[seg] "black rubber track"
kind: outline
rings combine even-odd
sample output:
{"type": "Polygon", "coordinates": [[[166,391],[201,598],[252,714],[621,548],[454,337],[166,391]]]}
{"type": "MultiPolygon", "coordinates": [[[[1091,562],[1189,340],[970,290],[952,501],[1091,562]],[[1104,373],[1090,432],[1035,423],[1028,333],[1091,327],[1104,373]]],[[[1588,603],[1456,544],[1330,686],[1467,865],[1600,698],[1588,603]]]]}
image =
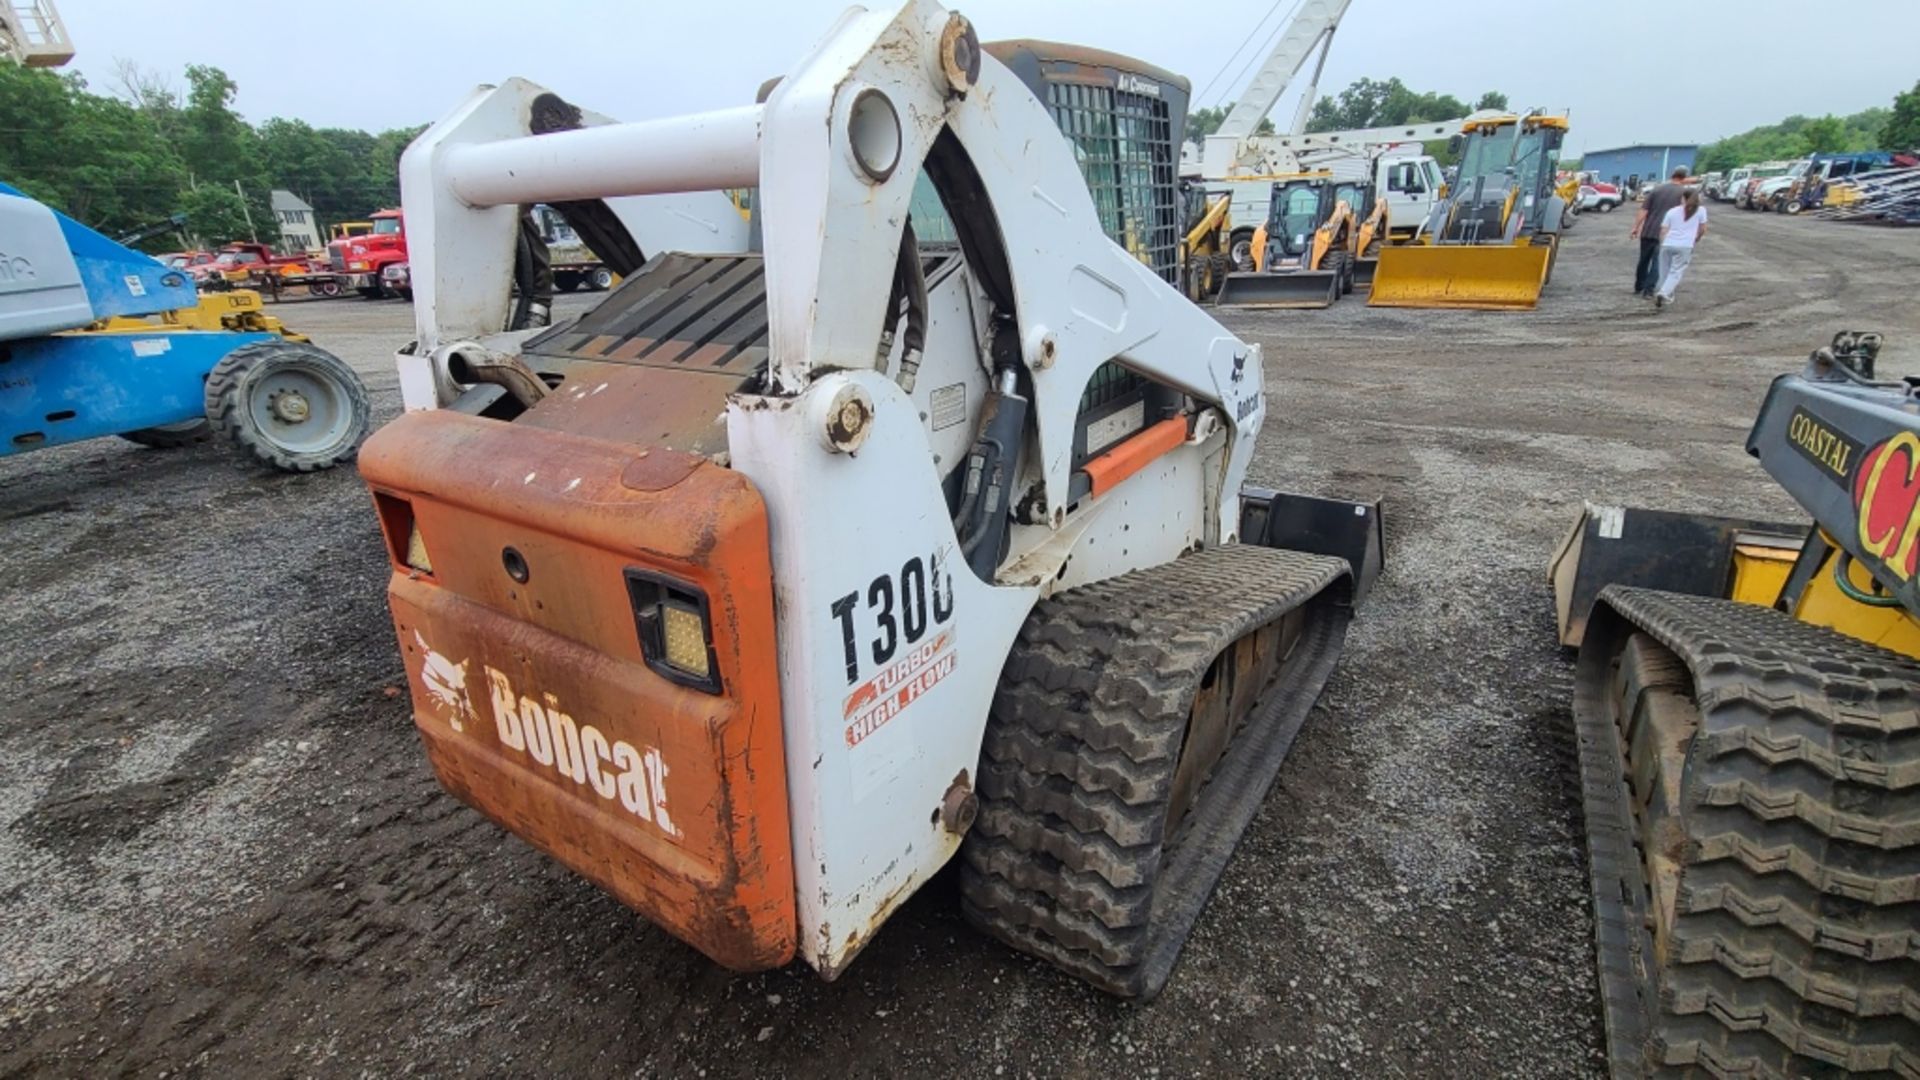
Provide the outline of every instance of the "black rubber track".
{"type": "Polygon", "coordinates": [[[1187,936],[1336,662],[1350,617],[1350,574],[1343,559],[1237,544],[1201,551],[1176,561],[1056,595],[1038,604],[1011,650],[987,726],[978,789],[980,816],[964,842],[960,874],[963,909],[970,921],[994,936],[1116,995],[1149,1000],[1165,985],[1187,936]],[[1210,664],[1232,641],[1303,606],[1307,624],[1270,691],[1256,704],[1170,838],[1162,834],[1190,705],[1210,664]]]}
{"type": "Polygon", "coordinates": [[[1598,963],[1613,1075],[1809,1076],[1850,1075],[1920,1076],[1920,662],[1763,608],[1719,599],[1610,587],[1601,594],[1581,649],[1574,707],[1595,904],[1598,963]],[[1611,702],[1614,664],[1637,632],[1645,632],[1685,668],[1698,718],[1680,784],[1677,900],[1667,956],[1656,956],[1648,916],[1648,889],[1611,702]]]}

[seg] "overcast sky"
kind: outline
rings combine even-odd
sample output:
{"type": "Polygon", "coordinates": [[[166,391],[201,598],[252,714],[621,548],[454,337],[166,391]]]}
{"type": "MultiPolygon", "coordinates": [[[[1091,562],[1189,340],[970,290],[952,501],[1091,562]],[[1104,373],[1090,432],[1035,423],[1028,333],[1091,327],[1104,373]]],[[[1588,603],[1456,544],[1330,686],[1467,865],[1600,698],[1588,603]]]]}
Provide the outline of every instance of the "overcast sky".
{"type": "MultiPolygon", "coordinates": [[[[474,85],[520,74],[600,112],[632,120],[749,102],[762,79],[785,71],[846,5],[839,0],[516,2],[485,0],[274,2],[225,11],[136,0],[59,0],[84,73],[95,90],[109,90],[116,57],[173,73],[194,62],[220,66],[238,82],[238,110],[255,122],[278,114],[325,126],[383,129],[434,120],[474,85]]],[[[1883,105],[1920,78],[1911,50],[1920,36],[1920,0],[1694,0],[1623,0],[1527,6],[1460,0],[1352,0],[1320,82],[1325,93],[1359,78],[1400,76],[1412,89],[1450,92],[1468,101],[1489,88],[1509,93],[1513,105],[1572,110],[1568,153],[1638,142],[1704,142],[1794,114],[1848,113],[1883,105]]],[[[1267,50],[1268,34],[1296,0],[1170,0],[973,0],[952,4],[971,18],[983,39],[1031,37],[1093,45],[1141,58],[1189,77],[1199,105],[1214,104],[1244,87],[1246,57],[1267,50]],[[1223,73],[1228,51],[1255,38],[1223,73]]],[[[1273,112],[1277,125],[1290,123],[1296,92],[1273,112]]]]}

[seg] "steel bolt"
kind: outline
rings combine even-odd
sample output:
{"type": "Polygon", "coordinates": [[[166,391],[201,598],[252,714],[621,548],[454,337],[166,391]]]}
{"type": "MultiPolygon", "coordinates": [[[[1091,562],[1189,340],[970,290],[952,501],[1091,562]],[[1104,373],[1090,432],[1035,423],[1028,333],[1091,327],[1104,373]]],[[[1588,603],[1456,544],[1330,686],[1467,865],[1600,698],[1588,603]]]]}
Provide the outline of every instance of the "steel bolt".
{"type": "Polygon", "coordinates": [[[862,445],[870,433],[875,413],[875,404],[872,396],[858,386],[847,382],[830,391],[830,396],[812,406],[819,410],[813,414],[825,446],[833,452],[852,453],[862,445]]]}
{"type": "Polygon", "coordinates": [[[978,814],[978,800],[971,788],[964,770],[949,788],[942,800],[939,817],[943,827],[954,834],[963,834],[972,826],[978,814]]]}
{"type": "Polygon", "coordinates": [[[304,421],[310,416],[310,405],[302,394],[289,391],[274,396],[272,400],[272,411],[277,418],[288,423],[299,423],[304,421]]]}

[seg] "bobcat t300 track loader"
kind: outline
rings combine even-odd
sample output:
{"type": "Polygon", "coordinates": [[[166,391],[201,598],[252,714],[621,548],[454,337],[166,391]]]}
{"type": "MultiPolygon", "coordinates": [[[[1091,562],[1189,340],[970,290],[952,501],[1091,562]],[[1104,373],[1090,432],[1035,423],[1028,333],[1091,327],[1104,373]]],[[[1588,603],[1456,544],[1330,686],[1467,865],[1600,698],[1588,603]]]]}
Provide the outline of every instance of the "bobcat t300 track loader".
{"type": "Polygon", "coordinates": [[[391,605],[427,756],[449,790],[727,967],[755,971],[800,959],[837,976],[905,899],[957,854],[965,912],[985,930],[1119,995],[1153,996],[1333,666],[1353,604],[1380,566],[1378,506],[1243,489],[1256,438],[1271,409],[1258,347],[1236,338],[1111,236],[1178,238],[1178,118],[1149,69],[1106,55],[1022,43],[984,50],[967,20],[928,0],[881,12],[852,9],[756,106],[528,136],[522,105],[484,93],[423,135],[403,160],[421,338],[399,358],[410,411],[374,437],[361,457],[392,558],[391,605]],[[539,333],[500,335],[518,205],[757,186],[754,251],[656,251],[596,309],[539,333]],[[1142,138],[1095,148],[1137,180],[1106,225],[1062,126],[1098,139],[1120,117],[1142,138]]]}

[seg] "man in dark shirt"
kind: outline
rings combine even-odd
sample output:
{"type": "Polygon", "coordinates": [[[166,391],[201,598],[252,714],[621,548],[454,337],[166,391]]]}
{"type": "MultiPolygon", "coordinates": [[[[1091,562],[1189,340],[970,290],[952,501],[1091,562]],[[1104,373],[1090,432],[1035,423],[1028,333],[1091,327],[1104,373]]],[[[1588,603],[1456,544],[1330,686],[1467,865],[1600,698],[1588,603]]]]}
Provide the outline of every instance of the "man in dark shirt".
{"type": "Polygon", "coordinates": [[[1642,198],[1640,211],[1636,214],[1629,236],[1640,240],[1640,248],[1635,277],[1635,294],[1651,300],[1657,287],[1660,243],[1659,229],[1667,211],[1679,205],[1684,195],[1688,170],[1685,166],[1674,168],[1669,182],[1655,187],[1642,198]]]}

